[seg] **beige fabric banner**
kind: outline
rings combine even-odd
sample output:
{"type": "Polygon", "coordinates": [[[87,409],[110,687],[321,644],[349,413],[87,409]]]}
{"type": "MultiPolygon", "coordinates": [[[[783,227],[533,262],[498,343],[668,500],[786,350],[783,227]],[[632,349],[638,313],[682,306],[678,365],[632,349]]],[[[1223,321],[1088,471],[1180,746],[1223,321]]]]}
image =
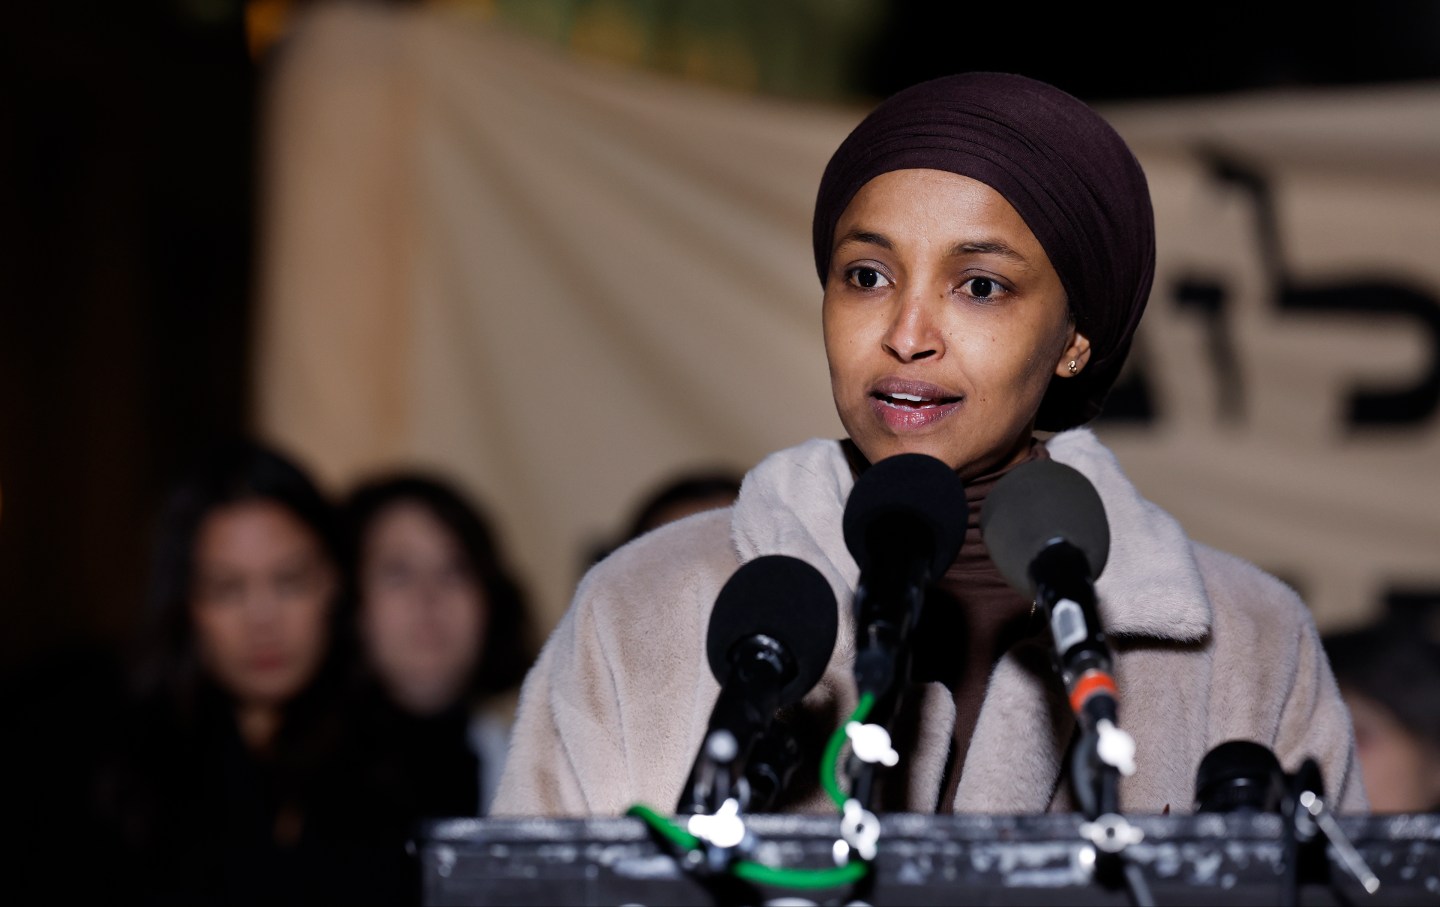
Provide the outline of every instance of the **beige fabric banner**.
{"type": "MultiPolygon", "coordinates": [[[[808,229],[814,193],[827,157],[864,112],[736,95],[570,58],[444,7],[314,6],[276,51],[267,97],[259,327],[256,340],[257,430],[300,455],[334,491],[386,467],[418,465],[446,471],[490,509],[549,626],[564,610],[590,545],[618,530],[641,494],[684,467],[722,465],[744,470],[769,451],[815,436],[840,436],[828,387],[808,229]]],[[[1151,177],[1159,229],[1158,277],[1117,413],[1096,425],[1138,485],[1203,540],[1245,556],[1296,583],[1324,628],[1359,622],[1378,609],[1386,591],[1440,589],[1440,427],[1433,394],[1440,389],[1440,87],[1254,96],[1106,108],[1151,177]]]]}

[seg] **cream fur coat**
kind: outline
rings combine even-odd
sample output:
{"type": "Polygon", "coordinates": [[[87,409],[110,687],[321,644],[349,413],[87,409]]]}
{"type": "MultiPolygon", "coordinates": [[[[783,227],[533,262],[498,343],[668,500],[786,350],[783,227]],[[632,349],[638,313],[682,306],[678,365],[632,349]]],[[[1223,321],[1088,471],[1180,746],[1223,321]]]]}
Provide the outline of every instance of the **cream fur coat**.
{"type": "MultiPolygon", "coordinates": [[[[804,559],[828,577],[840,605],[840,636],[824,677],[801,704],[828,733],[854,710],[852,598],[859,572],[843,541],[841,519],[853,478],[837,441],[815,439],[769,456],[747,475],[736,505],[665,525],[620,549],[589,572],[523,685],[510,748],[493,815],[619,815],[637,801],[666,812],[673,809],[693,763],[719,689],[704,654],[709,615],[718,592],[739,565],[763,554],[785,554],[804,559]]],[[[1247,562],[1190,540],[1172,517],[1142,497],[1091,430],[1080,428],[1057,434],[1046,443],[1053,458],[1079,470],[1095,483],[1111,526],[1110,558],[1097,582],[1100,615],[1115,652],[1121,726],[1136,739],[1136,772],[1121,782],[1121,808],[1129,813],[1191,812],[1196,766],[1210,748],[1230,738],[1251,739],[1273,748],[1288,772],[1310,755],[1319,761],[1329,799],[1345,812],[1366,810],[1349,719],[1307,608],[1289,587],[1247,562]]],[[[953,811],[1011,814],[1074,810],[1061,765],[1075,722],[1047,662],[1016,648],[992,672],[956,796],[953,811]]],[[[933,812],[955,722],[952,694],[942,685],[929,684],[921,692],[920,721],[914,750],[902,755],[910,772],[909,809],[933,812]]],[[[835,810],[817,784],[806,778],[814,792],[795,809],[823,814],[835,810]]],[[[823,747],[823,737],[801,745],[823,747]]]]}

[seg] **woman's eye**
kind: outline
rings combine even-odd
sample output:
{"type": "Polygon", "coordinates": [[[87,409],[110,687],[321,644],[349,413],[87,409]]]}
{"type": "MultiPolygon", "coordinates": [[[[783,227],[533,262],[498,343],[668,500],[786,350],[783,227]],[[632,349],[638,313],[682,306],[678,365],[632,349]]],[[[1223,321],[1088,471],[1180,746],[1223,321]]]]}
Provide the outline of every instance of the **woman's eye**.
{"type": "Polygon", "coordinates": [[[986,277],[972,277],[963,284],[962,288],[968,288],[967,293],[975,298],[988,299],[1003,292],[1004,288],[996,280],[986,277]]]}
{"type": "Polygon", "coordinates": [[[380,583],[386,587],[394,589],[405,588],[414,584],[416,579],[415,572],[408,565],[391,563],[382,565],[377,572],[380,583]]]}
{"type": "Polygon", "coordinates": [[[851,283],[862,289],[875,289],[890,285],[890,281],[880,272],[874,268],[862,266],[850,269],[847,274],[851,283]]]}
{"type": "Polygon", "coordinates": [[[453,560],[445,563],[438,571],[438,578],[447,585],[455,585],[471,581],[471,574],[466,563],[457,560],[453,560]]]}
{"type": "Polygon", "coordinates": [[[276,577],[274,583],[276,591],[283,596],[293,596],[305,593],[309,590],[311,577],[308,572],[295,571],[283,573],[276,577]]]}
{"type": "Polygon", "coordinates": [[[243,599],[244,585],[242,581],[232,578],[223,579],[206,579],[201,581],[198,587],[198,598],[203,602],[214,605],[229,605],[238,603],[243,599]]]}

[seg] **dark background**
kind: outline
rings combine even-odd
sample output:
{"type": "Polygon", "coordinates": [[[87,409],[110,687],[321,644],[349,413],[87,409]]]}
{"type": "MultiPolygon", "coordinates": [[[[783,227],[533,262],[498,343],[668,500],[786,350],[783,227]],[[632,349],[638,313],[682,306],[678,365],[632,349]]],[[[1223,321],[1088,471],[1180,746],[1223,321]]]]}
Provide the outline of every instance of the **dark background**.
{"type": "MultiPolygon", "coordinates": [[[[0,208],[0,282],[5,289],[0,334],[0,556],[0,669],[12,678],[5,699],[21,709],[104,681],[142,606],[151,525],[161,494],[178,469],[216,439],[249,425],[249,349],[254,261],[256,127],[264,58],[251,53],[241,0],[120,3],[24,1],[11,5],[1,43],[4,193],[0,208]]],[[[1303,5],[1291,16],[1257,13],[1270,5],[1157,5],[1142,18],[1072,6],[1003,10],[892,2],[857,46],[836,96],[876,98],[924,78],[966,69],[1002,69],[1040,76],[1092,102],[1153,99],[1293,86],[1327,86],[1440,79],[1440,4],[1421,2],[1346,6],[1343,19],[1303,5]]]]}

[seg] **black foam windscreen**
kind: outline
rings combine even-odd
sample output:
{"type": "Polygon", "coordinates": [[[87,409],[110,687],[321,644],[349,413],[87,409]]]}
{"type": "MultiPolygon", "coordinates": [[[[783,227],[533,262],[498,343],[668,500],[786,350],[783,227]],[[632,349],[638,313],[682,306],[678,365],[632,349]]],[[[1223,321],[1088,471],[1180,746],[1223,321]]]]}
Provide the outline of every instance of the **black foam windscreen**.
{"type": "Polygon", "coordinates": [[[732,669],[732,651],[738,642],[756,635],[768,636],[781,644],[793,661],[795,670],[779,692],[782,706],[798,701],[821,679],[835,646],[838,630],[838,608],[833,590],[822,574],[810,564],[793,556],[773,554],[760,556],[740,566],[719,592],[710,618],[707,639],[707,656],[713,674],[723,687],[732,669]]]}
{"type": "Polygon", "coordinates": [[[1198,812],[1229,812],[1249,809],[1260,812],[1280,812],[1280,797],[1284,791],[1285,774],[1274,752],[1258,742],[1240,739],[1224,741],[1210,750],[1202,759],[1197,769],[1195,788],[1195,805],[1198,812]]]}
{"type": "Polygon", "coordinates": [[[969,515],[969,507],[963,482],[954,470],[937,458],[922,453],[902,453],[880,460],[861,472],[848,498],[843,517],[843,531],[847,547],[863,571],[869,569],[875,533],[899,530],[923,536],[918,543],[928,546],[923,555],[929,563],[931,576],[939,576],[951,565],[964,541],[969,515]]]}
{"type": "Polygon", "coordinates": [[[1038,553],[1059,538],[1083,551],[1094,581],[1099,576],[1108,559],[1110,535],[1103,503],[1092,483],[1075,468],[1049,459],[1029,461],[1016,467],[998,481],[983,503],[980,522],[982,535],[993,562],[1011,585],[1029,598],[1035,595],[1035,583],[1029,570],[1038,553]]]}

